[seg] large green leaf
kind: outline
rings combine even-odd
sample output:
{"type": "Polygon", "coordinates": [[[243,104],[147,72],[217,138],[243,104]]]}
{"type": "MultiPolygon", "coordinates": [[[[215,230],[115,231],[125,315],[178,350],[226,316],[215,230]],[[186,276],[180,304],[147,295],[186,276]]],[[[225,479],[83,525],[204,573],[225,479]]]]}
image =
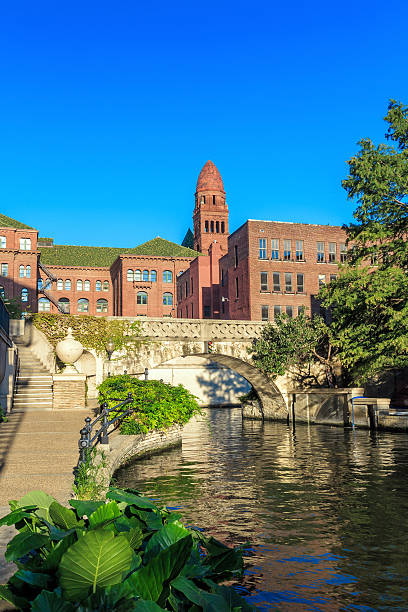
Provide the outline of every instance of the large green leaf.
{"type": "Polygon", "coordinates": [[[36,514],[40,517],[50,521],[49,508],[52,503],[56,501],[55,499],[42,491],[38,490],[35,490],[30,492],[23,497],[18,501],[18,507],[29,506],[34,505],[38,507],[36,514]]]}
{"type": "Polygon", "coordinates": [[[57,502],[53,502],[49,507],[49,511],[50,517],[52,521],[56,526],[67,530],[78,526],[79,522],[74,511],[70,509],[63,506],[57,502]]]}
{"type": "Polygon", "coordinates": [[[76,510],[78,516],[81,518],[85,516],[89,517],[97,508],[105,504],[105,501],[90,501],[84,500],[86,501],[72,499],[69,502],[72,507],[76,510]]]}
{"type": "Polygon", "coordinates": [[[4,516],[0,520],[0,527],[4,525],[12,525],[17,523],[24,518],[30,518],[31,515],[29,511],[33,510],[37,508],[37,506],[27,506],[23,508],[18,508],[14,510],[10,513],[4,516]]]}
{"type": "Polygon", "coordinates": [[[110,488],[106,496],[108,499],[112,499],[120,502],[124,502],[130,505],[133,505],[139,508],[157,509],[156,508],[155,504],[148,499],[140,495],[114,488],[110,488]]]}
{"type": "Polygon", "coordinates": [[[180,576],[171,582],[171,587],[179,591],[191,602],[199,606],[207,612],[230,612],[231,608],[223,597],[217,594],[209,593],[199,588],[191,581],[181,576],[180,576]]]}
{"type": "Polygon", "coordinates": [[[149,510],[142,510],[134,507],[130,507],[130,510],[133,515],[138,517],[145,524],[149,530],[155,531],[161,529],[163,525],[162,517],[158,512],[149,510]]]}
{"type": "Polygon", "coordinates": [[[37,586],[43,588],[45,588],[50,585],[51,577],[47,574],[20,569],[14,574],[13,578],[16,578],[24,582],[33,586],[37,586]]]}
{"type": "Polygon", "coordinates": [[[8,544],[5,556],[6,561],[10,562],[15,561],[32,551],[46,545],[49,541],[49,536],[28,531],[17,534],[8,544]]]}
{"type": "Polygon", "coordinates": [[[215,555],[210,555],[205,558],[204,564],[209,566],[213,574],[224,574],[241,573],[243,569],[243,561],[242,554],[239,549],[228,549],[221,554],[215,555]]]}
{"type": "Polygon", "coordinates": [[[134,603],[134,607],[132,609],[136,612],[158,612],[158,611],[162,612],[164,610],[154,602],[146,600],[138,600],[138,601],[134,603]]]}
{"type": "Polygon", "coordinates": [[[178,541],[166,549],[161,551],[146,565],[134,573],[127,579],[135,589],[136,593],[145,599],[149,599],[160,603],[163,594],[167,597],[168,589],[168,583],[178,576],[190,556],[193,545],[192,537],[190,535],[178,541]]]}
{"type": "Polygon", "coordinates": [[[127,538],[132,549],[136,550],[139,549],[142,543],[144,538],[143,533],[140,529],[141,528],[133,528],[128,531],[123,533],[124,537],[126,537],[127,538]]]}
{"type": "Polygon", "coordinates": [[[151,537],[146,547],[144,557],[144,562],[146,563],[161,550],[166,548],[189,535],[189,531],[179,522],[174,522],[164,526],[151,537]]]}
{"type": "Polygon", "coordinates": [[[57,593],[44,590],[34,599],[31,605],[31,612],[72,612],[76,609],[72,604],[68,602],[63,600],[57,593]]]}
{"type": "Polygon", "coordinates": [[[0,600],[6,601],[12,605],[17,609],[26,609],[29,605],[29,601],[24,598],[13,594],[10,590],[7,585],[0,585],[0,600]]]}
{"type": "Polygon", "coordinates": [[[62,557],[65,552],[76,540],[76,535],[74,531],[68,535],[64,538],[51,550],[46,559],[43,563],[42,568],[47,571],[51,570],[55,570],[58,566],[62,557]]]}
{"type": "Polygon", "coordinates": [[[97,586],[104,587],[119,583],[124,573],[130,569],[133,552],[126,538],[121,535],[115,537],[112,531],[99,529],[88,532],[69,548],[62,557],[59,570],[60,574],[60,582],[67,600],[82,600],[88,595],[90,587],[94,593],[97,586]]]}
{"type": "Polygon", "coordinates": [[[89,527],[92,529],[96,528],[104,524],[112,521],[122,515],[120,510],[116,501],[112,501],[97,508],[89,517],[89,527]]]}

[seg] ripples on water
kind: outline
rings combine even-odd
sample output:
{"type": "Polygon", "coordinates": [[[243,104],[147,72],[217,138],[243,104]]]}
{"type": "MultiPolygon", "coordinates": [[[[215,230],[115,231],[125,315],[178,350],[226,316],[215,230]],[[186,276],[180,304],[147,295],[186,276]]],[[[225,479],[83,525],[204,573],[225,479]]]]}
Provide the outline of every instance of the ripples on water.
{"type": "Polygon", "coordinates": [[[196,525],[230,545],[251,541],[251,550],[246,560],[246,574],[239,588],[249,601],[261,610],[319,611],[350,610],[357,611],[408,610],[407,548],[408,492],[406,481],[408,458],[408,435],[398,433],[373,434],[366,430],[353,432],[342,428],[318,426],[298,426],[294,432],[283,423],[242,421],[240,409],[209,409],[206,418],[189,423],[186,427],[181,447],[133,463],[116,474],[118,485],[135,488],[171,507],[180,507],[186,524],[196,525]]]}

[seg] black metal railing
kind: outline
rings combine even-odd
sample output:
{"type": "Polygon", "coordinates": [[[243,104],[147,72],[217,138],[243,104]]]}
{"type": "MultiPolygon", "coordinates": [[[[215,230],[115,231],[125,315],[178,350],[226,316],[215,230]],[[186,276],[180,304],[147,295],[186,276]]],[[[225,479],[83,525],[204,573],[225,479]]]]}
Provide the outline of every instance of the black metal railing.
{"type": "Polygon", "coordinates": [[[111,401],[118,401],[119,403],[110,409],[106,400],[100,407],[100,413],[93,421],[89,416],[85,420],[85,427],[80,430],[80,438],[78,443],[79,449],[79,457],[77,465],[74,471],[75,477],[81,465],[85,465],[89,459],[91,450],[98,444],[109,444],[109,435],[115,431],[123,418],[132,413],[135,409],[133,408],[123,409],[134,401],[131,393],[128,393],[127,399],[123,400],[119,398],[107,398],[111,401]],[[120,413],[115,415],[114,418],[110,419],[111,413],[120,413]]]}

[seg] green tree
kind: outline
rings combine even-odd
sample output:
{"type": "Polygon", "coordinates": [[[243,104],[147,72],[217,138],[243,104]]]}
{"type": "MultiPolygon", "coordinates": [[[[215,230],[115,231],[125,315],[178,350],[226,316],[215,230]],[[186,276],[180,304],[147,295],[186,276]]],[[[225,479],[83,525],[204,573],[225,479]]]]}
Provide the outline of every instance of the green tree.
{"type": "Polygon", "coordinates": [[[347,262],[342,268],[338,279],[321,289],[319,296],[325,306],[331,306],[333,321],[331,333],[334,345],[338,348],[341,363],[349,369],[355,382],[363,382],[369,377],[384,370],[408,366],[408,250],[407,241],[408,217],[408,107],[391,99],[385,119],[389,126],[386,137],[390,144],[380,144],[376,147],[368,137],[359,141],[360,150],[348,161],[349,175],[342,183],[350,199],[358,202],[354,215],[356,222],[347,227],[349,250],[347,262]]]}
{"type": "Polygon", "coordinates": [[[264,373],[269,374],[274,378],[289,372],[296,377],[304,384],[321,384],[321,379],[317,373],[324,366],[327,384],[332,387],[337,384],[335,370],[338,363],[332,345],[330,337],[330,330],[321,317],[317,316],[311,318],[302,313],[297,318],[290,318],[284,314],[276,317],[274,324],[268,324],[262,330],[260,338],[253,341],[252,346],[249,351],[256,366],[264,373]]]}

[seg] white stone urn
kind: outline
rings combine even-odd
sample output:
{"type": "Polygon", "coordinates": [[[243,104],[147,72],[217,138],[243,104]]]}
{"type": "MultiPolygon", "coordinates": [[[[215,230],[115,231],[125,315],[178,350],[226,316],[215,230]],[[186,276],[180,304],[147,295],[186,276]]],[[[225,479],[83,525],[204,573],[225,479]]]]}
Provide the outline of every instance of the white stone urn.
{"type": "Polygon", "coordinates": [[[66,366],[64,369],[64,373],[77,373],[76,369],[73,365],[81,356],[84,349],[82,345],[79,341],[75,340],[72,334],[72,328],[68,327],[67,334],[64,340],[58,342],[55,349],[57,356],[66,366]]]}

